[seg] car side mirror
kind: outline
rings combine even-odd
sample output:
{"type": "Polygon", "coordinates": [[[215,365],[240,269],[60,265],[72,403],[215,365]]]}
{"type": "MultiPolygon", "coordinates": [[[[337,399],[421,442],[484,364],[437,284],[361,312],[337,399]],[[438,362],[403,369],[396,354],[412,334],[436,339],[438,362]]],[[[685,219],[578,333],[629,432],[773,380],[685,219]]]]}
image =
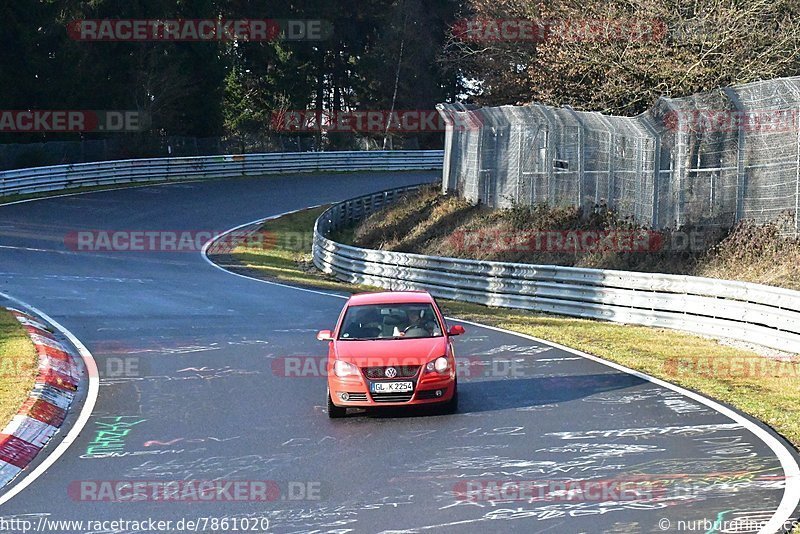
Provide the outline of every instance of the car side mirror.
{"type": "Polygon", "coordinates": [[[453,325],[448,331],[448,335],[453,336],[457,336],[465,333],[465,330],[463,326],[459,325],[453,325]]]}
{"type": "Polygon", "coordinates": [[[317,335],[317,339],[321,341],[329,341],[333,340],[333,336],[331,330],[320,330],[317,335]]]}

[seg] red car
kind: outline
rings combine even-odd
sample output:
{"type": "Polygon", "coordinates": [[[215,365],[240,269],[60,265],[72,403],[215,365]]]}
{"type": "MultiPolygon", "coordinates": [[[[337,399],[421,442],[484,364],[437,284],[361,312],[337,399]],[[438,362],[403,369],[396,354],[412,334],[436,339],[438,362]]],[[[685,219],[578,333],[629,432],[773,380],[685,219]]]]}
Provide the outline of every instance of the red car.
{"type": "Polygon", "coordinates": [[[454,349],[450,337],[464,333],[464,327],[456,325],[447,330],[445,321],[433,297],[425,291],[359,293],[350,297],[343,308],[334,331],[326,330],[318,332],[317,339],[329,341],[327,406],[329,418],[345,417],[348,407],[368,408],[372,407],[438,404],[451,414],[457,410],[457,380],[454,349]]]}

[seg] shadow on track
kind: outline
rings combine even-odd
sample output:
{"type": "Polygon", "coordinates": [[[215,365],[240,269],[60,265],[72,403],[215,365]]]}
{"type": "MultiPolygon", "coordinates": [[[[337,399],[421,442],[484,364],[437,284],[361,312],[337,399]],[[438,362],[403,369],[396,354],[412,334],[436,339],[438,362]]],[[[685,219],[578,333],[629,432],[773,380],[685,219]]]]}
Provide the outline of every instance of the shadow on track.
{"type": "MultiPolygon", "coordinates": [[[[459,406],[458,413],[474,413],[506,410],[571,401],[610,391],[634,387],[648,383],[644,380],[624,373],[605,373],[601,374],[536,377],[496,380],[459,381],[459,406]]],[[[441,415],[441,410],[434,406],[391,407],[371,409],[365,412],[352,410],[348,413],[348,418],[357,417],[366,415],[372,418],[397,418],[441,415]]]]}

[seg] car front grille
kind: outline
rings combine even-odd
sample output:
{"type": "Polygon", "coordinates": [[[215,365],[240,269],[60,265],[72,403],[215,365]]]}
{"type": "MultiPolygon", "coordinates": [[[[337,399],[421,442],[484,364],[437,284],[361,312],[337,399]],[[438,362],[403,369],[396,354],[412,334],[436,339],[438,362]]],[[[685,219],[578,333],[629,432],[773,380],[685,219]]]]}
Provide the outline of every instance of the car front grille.
{"type": "Polygon", "coordinates": [[[367,394],[364,392],[348,392],[348,400],[345,402],[360,402],[367,401],[367,394]]]}
{"type": "MultiPolygon", "coordinates": [[[[420,367],[419,365],[414,365],[410,366],[392,366],[398,372],[394,379],[403,378],[412,378],[416,375],[420,367]]],[[[381,367],[366,367],[362,369],[366,377],[370,379],[387,379],[385,372],[388,366],[381,367]]]]}
{"type": "Polygon", "coordinates": [[[404,392],[402,393],[372,393],[372,398],[376,403],[383,402],[406,402],[410,401],[413,395],[413,392],[404,392]]]}

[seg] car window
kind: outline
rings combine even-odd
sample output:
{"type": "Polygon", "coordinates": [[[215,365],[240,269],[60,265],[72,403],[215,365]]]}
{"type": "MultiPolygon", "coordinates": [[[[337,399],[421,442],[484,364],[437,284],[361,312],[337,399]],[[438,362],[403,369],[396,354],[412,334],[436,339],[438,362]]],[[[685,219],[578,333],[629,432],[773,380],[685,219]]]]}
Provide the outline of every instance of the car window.
{"type": "Polygon", "coordinates": [[[338,339],[345,340],[406,339],[413,338],[439,337],[443,335],[442,326],[430,303],[402,303],[394,304],[359,305],[349,307],[343,319],[338,339]]]}

